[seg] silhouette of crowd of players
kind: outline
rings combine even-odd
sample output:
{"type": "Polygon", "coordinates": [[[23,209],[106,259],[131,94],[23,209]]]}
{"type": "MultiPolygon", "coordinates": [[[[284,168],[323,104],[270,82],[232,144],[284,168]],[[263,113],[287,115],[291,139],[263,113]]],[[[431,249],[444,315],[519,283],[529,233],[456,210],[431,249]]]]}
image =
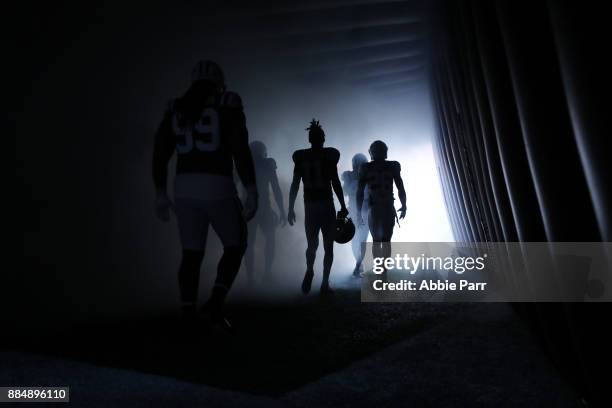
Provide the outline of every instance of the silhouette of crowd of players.
{"type": "Polygon", "coordinates": [[[232,329],[223,311],[226,297],[238,273],[244,255],[248,281],[254,284],[254,239],[259,231],[265,240],[264,259],[264,279],[269,278],[273,267],[276,227],[296,223],[295,203],[299,188],[303,185],[305,234],[307,243],[306,254],[306,269],[301,288],[305,294],[310,291],[314,274],[314,265],[321,232],[324,252],[321,294],[333,294],[329,281],[333,258],[334,239],[351,217],[357,223],[351,245],[356,262],[353,275],[358,276],[363,272],[362,264],[368,233],[372,235],[373,256],[388,256],[395,222],[406,214],[406,197],[398,162],[387,160],[387,145],[378,139],[369,147],[370,161],[361,153],[352,158],[352,170],[343,173],[341,184],[337,166],[341,153],[335,148],[325,146],[325,133],[319,122],[313,119],[307,129],[310,148],[295,151],[293,155],[294,169],[289,195],[288,212],[284,212],[283,198],[276,171],[276,161],[268,157],[266,146],[258,140],[249,144],[246,121],[240,96],[227,90],[223,73],[219,65],[211,61],[201,61],[193,68],[191,85],[184,95],[171,102],[155,135],[153,159],[153,178],[156,191],[156,214],[162,221],[169,221],[171,208],[176,216],[182,249],[178,278],[183,316],[188,319],[204,318],[227,329],[232,329]],[[217,233],[223,246],[223,253],[218,263],[216,279],[209,300],[197,311],[199,278],[209,226],[217,233]],[[177,156],[173,200],[171,202],[167,189],[168,165],[175,152],[177,156]],[[245,193],[241,201],[234,180],[234,166],[245,193]],[[401,208],[395,212],[393,184],[397,187],[401,208]],[[279,214],[273,210],[269,195],[271,188],[279,214]],[[335,212],[334,193],[340,205],[340,210],[335,212]],[[344,199],[345,193],[348,197],[348,209],[344,199]]]}

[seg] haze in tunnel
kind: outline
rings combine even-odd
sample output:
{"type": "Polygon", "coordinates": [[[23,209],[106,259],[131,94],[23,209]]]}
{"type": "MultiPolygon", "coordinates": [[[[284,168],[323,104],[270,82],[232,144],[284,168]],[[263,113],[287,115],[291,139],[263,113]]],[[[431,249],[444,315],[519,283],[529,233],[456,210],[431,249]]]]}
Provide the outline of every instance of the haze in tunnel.
{"type": "MultiPolygon", "coordinates": [[[[191,68],[198,59],[209,58],[218,61],[225,71],[229,89],[239,93],[243,100],[251,139],[267,143],[269,156],[276,159],[286,207],[292,167],[291,154],[297,149],[308,148],[306,127],[313,116],[320,120],[327,134],[327,145],[340,149],[339,172],[350,169],[351,157],[358,152],[366,154],[370,142],[380,138],[390,145],[389,159],[401,161],[408,197],[408,213],[393,240],[451,241],[430,144],[434,128],[427,75],[427,34],[415,2],[324,2],[310,2],[311,10],[278,11],[276,1],[237,9],[215,2],[213,7],[204,3],[148,5],[146,14],[137,4],[126,6],[119,16],[112,7],[96,9],[101,22],[88,26],[84,20],[66,20],[69,9],[49,7],[34,16],[31,25],[39,34],[31,39],[37,60],[28,65],[34,70],[38,60],[50,61],[46,69],[31,73],[30,91],[24,105],[40,119],[20,128],[16,150],[24,157],[19,169],[30,212],[39,216],[25,218],[24,248],[38,248],[27,256],[33,266],[45,265],[36,295],[49,300],[49,310],[68,315],[114,315],[173,308],[177,298],[176,270],[181,252],[175,223],[158,223],[153,212],[154,191],[151,179],[152,138],[169,100],[180,96],[188,88],[191,68]],[[42,137],[48,134],[62,135],[60,139],[42,137]],[[42,209],[37,203],[50,203],[42,209]],[[60,196],[67,200],[48,200],[60,196]]],[[[297,201],[298,225],[279,230],[276,268],[289,292],[294,293],[303,274],[305,242],[301,194],[297,201]]],[[[349,245],[337,245],[332,277],[347,277],[353,265],[349,245]]],[[[216,236],[211,233],[201,285],[212,282],[220,249],[216,236]]],[[[319,269],[323,254],[318,254],[316,265],[319,269]]],[[[83,4],[83,13],[91,11],[83,4]]]]}
{"type": "MultiPolygon", "coordinates": [[[[367,87],[361,88],[350,85],[297,79],[286,73],[270,74],[271,68],[263,66],[256,72],[227,72],[243,95],[251,140],[262,140],[267,145],[268,155],[276,160],[278,174],[285,197],[285,206],[293,168],[291,157],[293,151],[308,147],[306,127],[312,117],[319,119],[326,132],[326,145],[337,148],[341,152],[338,173],[351,169],[351,158],[358,153],[368,154],[369,145],[378,138],[389,145],[389,160],[398,160],[402,166],[402,173],[407,193],[407,216],[395,230],[393,241],[437,241],[448,242],[454,240],[448,221],[431,144],[433,121],[428,84],[425,77],[406,92],[398,95],[386,93],[380,94],[367,87]],[[251,75],[257,76],[258,81],[252,81],[251,75]]],[[[300,278],[303,272],[303,253],[305,247],[301,190],[296,205],[298,220],[297,226],[281,228],[277,233],[278,248],[275,266],[285,274],[300,278]]],[[[343,278],[349,275],[354,265],[350,245],[336,245],[332,278],[343,278]]],[[[323,254],[320,247],[317,259],[319,265],[323,254]]],[[[262,243],[259,239],[255,244],[259,250],[262,243]]]]}
{"type": "MultiPolygon", "coordinates": [[[[348,170],[354,153],[365,153],[372,140],[381,139],[389,144],[389,159],[401,162],[408,198],[407,217],[395,231],[394,241],[450,241],[449,214],[457,242],[532,241],[606,241],[612,230],[605,210],[610,207],[609,159],[603,147],[609,135],[606,83],[610,69],[600,55],[606,44],[607,13],[591,4],[540,1],[527,4],[504,1],[339,0],[263,1],[218,0],[190,2],[68,3],[42,3],[31,9],[14,37],[25,41],[18,68],[25,80],[10,80],[19,91],[9,105],[15,110],[17,191],[9,202],[17,208],[9,218],[19,225],[17,244],[23,257],[4,274],[18,283],[3,284],[8,336],[25,328],[20,337],[37,343],[70,339],[97,359],[110,350],[103,337],[92,336],[93,342],[72,338],[78,327],[62,330],[76,322],[107,329],[99,320],[125,321],[135,333],[141,326],[132,324],[150,316],[154,330],[134,335],[133,349],[147,367],[168,361],[179,364],[181,359],[164,358],[156,336],[170,327],[156,318],[177,312],[179,303],[177,272],[181,252],[175,220],[164,224],[155,219],[151,161],[153,135],[170,98],[179,97],[188,88],[191,68],[199,59],[214,59],[224,68],[229,89],[242,95],[251,139],[264,141],[277,164],[286,207],[294,150],[308,147],[305,128],[313,117],[319,119],[327,134],[327,145],[340,149],[339,171],[348,170]]],[[[304,298],[299,289],[305,268],[302,196],[297,198],[297,225],[277,231],[276,285],[249,287],[242,272],[231,294],[248,329],[270,348],[263,352],[247,338],[230,371],[217,347],[223,372],[273,384],[261,371],[262,366],[281,377],[304,368],[277,352],[292,348],[297,357],[317,362],[308,351],[330,345],[326,355],[341,368],[363,357],[360,344],[371,351],[403,339],[411,348],[399,349],[408,363],[393,354],[390,365],[410,368],[392,376],[399,383],[389,383],[367,362],[365,371],[382,381],[381,391],[403,390],[411,384],[429,398],[444,396],[452,407],[469,383],[471,403],[502,389],[510,395],[543,395],[540,382],[522,374],[536,367],[505,320],[492,315],[488,306],[462,315],[454,304],[443,305],[366,306],[359,303],[358,280],[350,278],[354,262],[349,245],[336,245],[331,284],[337,288],[351,281],[351,290],[339,291],[333,312],[315,296],[304,298]],[[291,304],[302,308],[305,321],[316,321],[311,331],[289,312],[291,304]],[[345,360],[341,355],[349,337],[360,352],[345,360]],[[366,332],[353,331],[357,323],[367,326],[386,344],[376,344],[366,332]],[[454,317],[446,331],[438,331],[441,315],[454,317]],[[284,363],[259,365],[250,355],[284,363]],[[524,365],[500,365],[499,355],[524,365]],[[255,307],[246,302],[254,291],[259,298],[255,307]],[[267,308],[264,300],[281,300],[276,308],[267,308]],[[529,394],[521,394],[516,379],[523,381],[529,394]],[[431,318],[418,312],[422,306],[434,314],[431,318]],[[430,368],[439,362],[440,378],[430,368]]],[[[567,382],[575,384],[580,394],[610,400],[603,357],[612,343],[601,326],[610,317],[609,308],[548,302],[515,305],[514,310],[538,337],[567,382]]],[[[207,298],[222,248],[212,232],[202,270],[200,300],[207,298]]],[[[338,380],[354,398],[370,392],[360,375],[357,386],[338,380]]],[[[321,280],[322,252],[317,255],[315,289],[321,280]]],[[[329,377],[317,369],[325,384],[324,399],[331,395],[329,377]]],[[[123,330],[108,331],[114,341],[123,342],[123,330]]],[[[166,343],[167,350],[183,349],[182,343],[166,343]]],[[[549,395],[557,402],[559,381],[549,395]]],[[[23,378],[35,374],[25,365],[23,378]]]]}

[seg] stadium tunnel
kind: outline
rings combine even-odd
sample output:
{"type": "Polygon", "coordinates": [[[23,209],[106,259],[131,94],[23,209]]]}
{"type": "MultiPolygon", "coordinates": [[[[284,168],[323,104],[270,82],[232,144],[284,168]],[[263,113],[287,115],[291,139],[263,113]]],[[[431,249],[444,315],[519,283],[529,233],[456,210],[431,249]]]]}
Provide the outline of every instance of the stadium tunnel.
{"type": "MultiPolygon", "coordinates": [[[[313,81],[354,89],[380,103],[399,105],[415,96],[430,95],[434,131],[431,139],[443,200],[454,239],[466,242],[610,241],[612,234],[612,200],[610,151],[605,149],[610,134],[604,120],[610,69],[605,53],[608,36],[603,5],[549,1],[528,2],[518,1],[312,1],[212,2],[212,14],[194,2],[172,6],[168,27],[184,22],[184,31],[168,33],[158,18],[152,24],[166,37],[157,44],[163,50],[179,39],[192,53],[179,59],[186,64],[176,64],[172,55],[152,63],[148,56],[130,66],[134,70],[116,81],[156,83],[165,78],[168,85],[154,90],[155,103],[172,94],[185,67],[201,56],[197,46],[205,35],[195,29],[203,18],[206,33],[216,31],[219,39],[208,51],[237,66],[235,76],[247,77],[252,68],[239,65],[248,58],[254,67],[278,64],[277,69],[300,79],[306,86],[313,81]]],[[[564,376],[595,406],[611,406],[607,381],[611,372],[601,356],[609,354],[612,341],[608,327],[610,310],[607,304],[550,303],[514,303],[515,312],[525,320],[564,376]]],[[[121,233],[115,223],[108,224],[108,208],[125,210],[125,201],[106,202],[101,192],[122,189],[107,178],[121,179],[129,165],[119,157],[111,166],[101,157],[95,162],[108,171],[76,174],[71,187],[80,186],[82,194],[99,198],[102,203],[89,212],[103,220],[90,226],[86,236],[74,258],[98,258],[101,277],[116,266],[116,260],[99,259],[99,251],[110,250],[121,233]]],[[[17,165],[18,172],[29,180],[24,196],[33,198],[23,208],[37,209],[42,200],[59,191],[67,196],[70,192],[45,181],[63,179],[69,171],[50,168],[61,154],[53,141],[40,141],[36,152],[25,138],[18,140],[17,152],[30,152],[28,161],[17,165]]],[[[88,206],[89,200],[73,198],[60,217],[49,222],[53,202],[34,219],[26,220],[24,247],[50,242],[47,248],[28,256],[32,265],[51,263],[55,252],[73,248],[40,231],[63,231],[74,238],[82,226],[72,210],[88,206]]],[[[65,139],[77,146],[98,148],[111,155],[140,149],[151,140],[148,135],[140,139],[125,138],[107,147],[103,133],[123,132],[111,122],[92,130],[102,137],[84,140],[68,132],[65,139]]],[[[131,99],[141,101],[143,96],[127,94],[126,99],[84,99],[101,110],[115,104],[143,122],[160,108],[130,104],[131,99]]],[[[113,47],[123,44],[127,51],[116,53],[117,63],[108,69],[123,72],[132,55],[132,46],[144,38],[144,34],[122,44],[119,30],[133,28],[131,19],[125,18],[109,36],[113,47]]],[[[50,130],[62,120],[70,122],[72,113],[43,120],[50,130]]],[[[75,278],[90,289],[104,278],[81,277],[75,278]]],[[[44,279],[57,286],[63,271],[44,279]]],[[[153,11],[162,15],[170,6],[154,4],[153,11]]],[[[126,5],[125,14],[138,15],[140,8],[126,5]]],[[[95,108],[81,120],[98,120],[95,108]]],[[[151,249],[135,248],[148,255],[151,249]]],[[[70,78],[73,85],[84,78],[70,78]]],[[[31,287],[35,294],[46,290],[31,287]]],[[[64,104],[74,107],[74,99],[64,104]]],[[[102,26],[104,19],[93,21],[102,26]]]]}
{"type": "MultiPolygon", "coordinates": [[[[365,88],[381,104],[392,102],[401,105],[412,96],[431,95],[435,127],[432,140],[442,194],[454,238],[461,242],[588,242],[609,241],[612,235],[610,165],[605,122],[609,63],[602,59],[602,50],[606,48],[604,12],[598,7],[570,2],[517,2],[502,1],[449,1],[425,2],[403,1],[307,2],[295,7],[269,2],[270,10],[258,12],[256,21],[273,33],[266,45],[274,50],[290,50],[296,73],[304,78],[365,88]]],[[[610,338],[601,328],[609,313],[609,304],[516,303],[512,307],[530,326],[562,373],[596,406],[610,400],[603,374],[610,371],[601,356],[609,352],[610,338]]]]}
{"type": "MultiPolygon", "coordinates": [[[[276,21],[296,31],[300,21],[317,28],[307,33],[291,34],[281,38],[312,57],[314,47],[321,65],[317,71],[307,71],[304,75],[321,76],[368,87],[386,99],[418,93],[418,86],[428,86],[433,98],[436,127],[433,144],[445,204],[455,240],[465,242],[586,242],[609,241],[612,233],[612,191],[609,176],[612,170],[606,145],[605,106],[609,64],[601,59],[605,43],[603,10],[573,2],[442,1],[430,3],[401,2],[372,2],[289,11],[294,17],[287,19],[287,12],[264,16],[272,31],[279,32],[276,21]]],[[[610,397],[601,374],[610,370],[600,357],[610,351],[610,336],[602,331],[602,323],[609,314],[608,304],[514,303],[515,311],[527,321],[561,371],[591,400],[603,405],[610,397]]],[[[312,64],[299,63],[312,70],[312,64]]]]}

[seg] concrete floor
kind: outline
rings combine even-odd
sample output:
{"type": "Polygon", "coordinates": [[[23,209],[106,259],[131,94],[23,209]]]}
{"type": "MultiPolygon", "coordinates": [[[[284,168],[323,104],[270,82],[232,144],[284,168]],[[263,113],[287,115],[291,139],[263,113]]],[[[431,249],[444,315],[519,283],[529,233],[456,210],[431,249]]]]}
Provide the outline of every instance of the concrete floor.
{"type": "Polygon", "coordinates": [[[560,377],[508,306],[500,304],[361,304],[358,291],[344,289],[328,300],[312,296],[284,304],[235,304],[229,309],[238,333],[232,337],[182,331],[174,316],[158,317],[136,321],[86,324],[51,338],[45,336],[14,338],[1,354],[0,385],[66,385],[71,387],[71,406],[103,407],[166,406],[259,406],[330,407],[334,406],[475,407],[534,407],[538,406],[569,407],[580,406],[578,396],[560,377]]]}

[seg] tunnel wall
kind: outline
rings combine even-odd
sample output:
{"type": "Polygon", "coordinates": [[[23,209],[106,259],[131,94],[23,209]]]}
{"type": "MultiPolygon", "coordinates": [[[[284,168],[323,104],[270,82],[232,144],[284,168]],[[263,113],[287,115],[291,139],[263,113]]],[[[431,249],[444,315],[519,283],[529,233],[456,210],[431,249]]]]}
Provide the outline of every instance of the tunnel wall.
{"type": "MultiPolygon", "coordinates": [[[[432,91],[438,119],[435,143],[436,157],[447,208],[456,240],[465,242],[610,241],[612,230],[610,211],[612,207],[611,166],[604,136],[605,92],[610,70],[609,63],[602,59],[601,50],[605,49],[603,11],[597,7],[559,2],[449,1],[439,3],[432,58],[432,91]]],[[[608,305],[544,303],[513,304],[517,313],[527,322],[559,369],[594,406],[611,406],[601,374],[608,371],[601,357],[609,352],[610,336],[602,333],[601,324],[610,317],[608,305]]]]}

